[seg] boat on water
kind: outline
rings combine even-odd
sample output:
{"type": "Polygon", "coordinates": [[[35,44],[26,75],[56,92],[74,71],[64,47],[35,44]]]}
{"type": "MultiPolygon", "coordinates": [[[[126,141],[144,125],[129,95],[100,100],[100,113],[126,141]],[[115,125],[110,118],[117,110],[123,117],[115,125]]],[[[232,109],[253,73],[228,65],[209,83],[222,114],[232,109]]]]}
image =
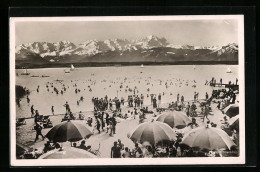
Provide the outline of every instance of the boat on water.
{"type": "Polygon", "coordinates": [[[195,70],[196,69],[196,65],[193,65],[193,69],[195,70]]]}
{"type": "Polygon", "coordinates": [[[29,74],[26,68],[23,74],[22,72],[21,75],[30,75],[30,72],[29,74]]]}
{"type": "Polygon", "coordinates": [[[40,77],[37,75],[33,75],[30,77],[40,77]]]}
{"type": "Polygon", "coordinates": [[[70,71],[74,71],[75,69],[75,68],[72,63],[71,66],[70,71]]]}
{"type": "Polygon", "coordinates": [[[42,77],[51,77],[47,75],[46,75],[42,75],[42,77]]]}
{"type": "Polygon", "coordinates": [[[143,68],[144,68],[144,65],[142,63],[140,67],[143,68]]]}
{"type": "Polygon", "coordinates": [[[231,69],[229,68],[227,68],[227,72],[225,73],[232,73],[231,69]]]}

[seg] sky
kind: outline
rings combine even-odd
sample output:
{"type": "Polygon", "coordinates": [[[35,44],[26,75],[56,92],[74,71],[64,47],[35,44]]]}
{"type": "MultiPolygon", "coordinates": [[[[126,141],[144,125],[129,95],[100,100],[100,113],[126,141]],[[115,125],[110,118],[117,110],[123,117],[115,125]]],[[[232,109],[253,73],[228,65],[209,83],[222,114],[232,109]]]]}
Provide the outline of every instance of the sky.
{"type": "Polygon", "coordinates": [[[176,45],[182,45],[184,44],[202,46],[209,46],[216,45],[221,46],[230,43],[238,43],[238,28],[236,20],[222,20],[195,20],[149,21],[58,21],[17,21],[15,24],[15,41],[17,45],[35,42],[49,42],[54,43],[63,40],[67,40],[72,42],[77,45],[91,39],[102,40],[119,38],[122,39],[137,39],[145,37],[149,35],[154,35],[160,37],[165,37],[169,43],[176,45]]]}

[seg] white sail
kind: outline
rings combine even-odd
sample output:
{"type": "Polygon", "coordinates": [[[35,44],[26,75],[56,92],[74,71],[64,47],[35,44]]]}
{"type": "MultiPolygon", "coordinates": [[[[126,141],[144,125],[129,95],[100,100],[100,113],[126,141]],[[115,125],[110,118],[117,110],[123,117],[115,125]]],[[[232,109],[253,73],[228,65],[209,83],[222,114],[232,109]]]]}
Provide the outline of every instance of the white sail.
{"type": "Polygon", "coordinates": [[[194,64],[193,67],[194,71],[196,68],[196,66],[194,64]]]}
{"type": "Polygon", "coordinates": [[[74,70],[75,68],[72,63],[71,65],[71,70],[74,70]]]}
{"type": "Polygon", "coordinates": [[[141,68],[145,67],[143,66],[145,65],[141,64],[141,68]]]}

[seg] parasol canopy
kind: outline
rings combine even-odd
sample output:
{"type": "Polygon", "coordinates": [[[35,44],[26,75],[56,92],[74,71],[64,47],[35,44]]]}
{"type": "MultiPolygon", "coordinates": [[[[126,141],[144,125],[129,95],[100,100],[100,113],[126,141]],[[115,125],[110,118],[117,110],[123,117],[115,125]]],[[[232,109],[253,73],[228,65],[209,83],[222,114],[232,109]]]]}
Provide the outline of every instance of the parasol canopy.
{"type": "Polygon", "coordinates": [[[31,148],[22,144],[18,143],[16,143],[16,155],[19,156],[23,154],[25,152],[30,150],[31,148]]]}
{"type": "Polygon", "coordinates": [[[239,130],[239,115],[237,115],[229,119],[228,124],[229,122],[229,127],[231,130],[236,129],[238,132],[239,130]]]}
{"type": "Polygon", "coordinates": [[[165,112],[156,118],[156,121],[159,121],[167,124],[172,128],[176,128],[180,129],[185,128],[188,124],[192,122],[187,116],[184,112],[178,111],[168,111],[170,112],[165,112]]]}
{"type": "Polygon", "coordinates": [[[231,118],[239,114],[239,105],[237,104],[232,104],[228,106],[223,110],[224,113],[231,118]]]}
{"type": "Polygon", "coordinates": [[[69,148],[65,148],[62,150],[56,149],[48,152],[39,157],[39,159],[69,159],[92,158],[98,158],[95,155],[85,150],[84,150],[77,148],[71,147],[67,147],[69,148]]]}
{"type": "Polygon", "coordinates": [[[227,134],[223,130],[213,127],[199,127],[192,130],[184,136],[182,143],[183,144],[185,144],[191,147],[199,147],[200,149],[217,150],[224,148],[228,148],[229,150],[232,146],[236,146],[236,145],[227,134]]]}
{"type": "Polygon", "coordinates": [[[129,137],[132,141],[136,141],[140,143],[147,142],[148,142],[153,145],[161,141],[168,140],[168,141],[175,140],[176,140],[176,134],[172,128],[171,128],[166,124],[161,122],[155,121],[151,122],[145,122],[141,124],[138,125],[132,132],[128,134],[128,139],[129,137]]]}
{"type": "Polygon", "coordinates": [[[46,137],[50,140],[56,142],[76,141],[78,141],[89,137],[93,134],[86,124],[85,124],[81,122],[71,121],[65,121],[67,122],[62,122],[62,123],[55,126],[46,134],[46,137]]]}

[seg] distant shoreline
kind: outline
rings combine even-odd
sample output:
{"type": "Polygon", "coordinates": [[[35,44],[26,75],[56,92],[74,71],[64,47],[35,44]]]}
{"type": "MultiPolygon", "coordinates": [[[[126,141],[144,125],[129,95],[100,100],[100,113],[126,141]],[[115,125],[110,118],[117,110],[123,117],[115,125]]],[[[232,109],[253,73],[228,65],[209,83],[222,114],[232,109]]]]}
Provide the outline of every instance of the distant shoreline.
{"type": "Polygon", "coordinates": [[[71,64],[72,64],[76,67],[111,67],[130,66],[139,66],[142,64],[145,66],[149,66],[168,65],[238,65],[238,62],[236,61],[192,61],[186,62],[188,61],[182,62],[178,61],[180,62],[106,62],[102,63],[98,62],[75,63],[56,63],[38,64],[28,64],[28,63],[16,65],[15,68],[16,69],[20,69],[27,68],[31,69],[40,68],[59,68],[70,67],[71,64]]]}

